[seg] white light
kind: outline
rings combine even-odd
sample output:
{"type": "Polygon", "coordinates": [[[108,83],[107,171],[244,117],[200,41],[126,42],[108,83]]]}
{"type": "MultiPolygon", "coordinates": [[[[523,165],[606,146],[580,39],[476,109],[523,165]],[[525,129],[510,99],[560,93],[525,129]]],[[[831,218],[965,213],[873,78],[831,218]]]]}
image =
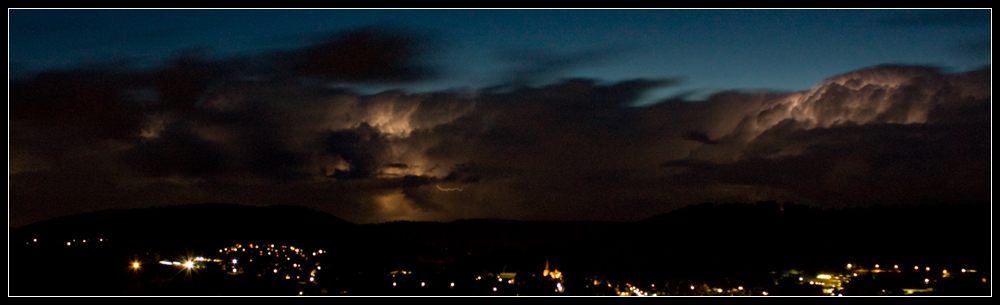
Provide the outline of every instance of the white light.
{"type": "Polygon", "coordinates": [[[314,277],[310,277],[309,281],[312,282],[316,279],[314,277]]]}
{"type": "Polygon", "coordinates": [[[234,258],[232,261],[232,264],[237,264],[238,260],[234,258]]]}
{"type": "Polygon", "coordinates": [[[497,291],[497,287],[493,287],[493,290],[494,292],[497,291]]]}
{"type": "Polygon", "coordinates": [[[762,295],[766,296],[769,294],[765,291],[761,293],[763,294],[762,295]]]}
{"type": "Polygon", "coordinates": [[[237,271],[236,267],[235,269],[234,267],[232,270],[233,273],[236,273],[237,271]]]}
{"type": "Polygon", "coordinates": [[[425,282],[421,282],[421,287],[424,287],[426,285],[425,282]]]}
{"type": "Polygon", "coordinates": [[[276,273],[279,271],[277,269],[273,269],[273,272],[276,273]]]}
{"type": "Polygon", "coordinates": [[[396,287],[397,285],[396,281],[395,283],[394,281],[392,284],[393,287],[396,287]]]}
{"type": "Polygon", "coordinates": [[[184,267],[190,269],[194,267],[194,266],[193,262],[189,261],[188,261],[184,263],[184,267]]]}
{"type": "Polygon", "coordinates": [[[454,281],[453,283],[452,281],[450,284],[450,287],[454,287],[455,285],[454,281]]]}
{"type": "Polygon", "coordinates": [[[823,274],[819,274],[821,275],[817,275],[817,278],[822,279],[831,279],[831,276],[829,275],[823,274]]]}

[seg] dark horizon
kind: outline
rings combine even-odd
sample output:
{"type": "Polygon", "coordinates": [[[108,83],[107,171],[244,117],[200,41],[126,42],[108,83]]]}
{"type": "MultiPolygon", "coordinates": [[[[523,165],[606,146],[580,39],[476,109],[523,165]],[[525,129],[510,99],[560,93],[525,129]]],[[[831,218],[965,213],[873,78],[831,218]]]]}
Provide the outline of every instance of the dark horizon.
{"type": "Polygon", "coordinates": [[[11,257],[12,295],[209,295],[232,296],[260,295],[287,296],[298,294],[331,296],[460,295],[594,296],[605,295],[708,295],[712,296],[793,295],[988,295],[991,272],[989,245],[980,242],[990,236],[988,203],[825,210],[790,203],[762,202],[751,204],[697,204],[635,223],[469,220],[439,223],[409,221],[362,225],[352,224],[320,212],[294,206],[264,208],[222,204],[206,204],[100,212],[48,221],[11,231],[11,257]]]}

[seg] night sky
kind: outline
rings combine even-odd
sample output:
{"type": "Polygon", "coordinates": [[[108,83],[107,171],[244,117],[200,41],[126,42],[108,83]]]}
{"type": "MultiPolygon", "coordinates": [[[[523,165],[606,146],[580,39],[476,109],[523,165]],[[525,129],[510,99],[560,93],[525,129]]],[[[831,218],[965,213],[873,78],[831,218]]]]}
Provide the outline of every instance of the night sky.
{"type": "Polygon", "coordinates": [[[8,188],[9,226],[16,227],[59,216],[102,210],[213,202],[254,205],[299,204],[358,223],[415,220],[446,221],[471,218],[634,221],[700,202],[785,201],[830,208],[900,204],[966,203],[991,199],[991,10],[30,10],[10,9],[9,13],[8,188]]]}

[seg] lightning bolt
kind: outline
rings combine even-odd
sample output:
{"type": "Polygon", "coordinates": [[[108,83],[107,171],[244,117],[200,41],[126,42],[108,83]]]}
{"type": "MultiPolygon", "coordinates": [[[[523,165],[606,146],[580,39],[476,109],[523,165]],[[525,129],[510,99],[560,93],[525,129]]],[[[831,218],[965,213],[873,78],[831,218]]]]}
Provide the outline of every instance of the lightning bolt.
{"type": "Polygon", "coordinates": [[[443,188],[439,186],[441,185],[436,185],[437,188],[442,191],[457,191],[461,192],[463,189],[463,187],[449,188],[443,188]]]}

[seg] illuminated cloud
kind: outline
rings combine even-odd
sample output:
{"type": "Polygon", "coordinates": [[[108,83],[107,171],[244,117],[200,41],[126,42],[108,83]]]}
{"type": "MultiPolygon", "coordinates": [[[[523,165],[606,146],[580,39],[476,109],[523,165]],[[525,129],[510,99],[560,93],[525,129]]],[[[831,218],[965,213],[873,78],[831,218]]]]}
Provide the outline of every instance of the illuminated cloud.
{"type": "Polygon", "coordinates": [[[345,34],[313,46],[276,55],[270,69],[246,66],[246,60],[215,61],[197,53],[179,55],[165,67],[144,72],[70,71],[40,74],[11,84],[11,189],[12,213],[24,222],[46,217],[44,211],[65,202],[78,203],[70,212],[107,208],[106,201],[139,206],[208,202],[230,202],[256,205],[297,204],[325,211],[355,222],[476,218],[637,220],[695,202],[776,200],[825,205],[983,200],[989,196],[989,68],[954,75],[920,66],[878,66],[831,77],[811,89],[797,92],[727,91],[710,95],[703,101],[666,100],[643,107],[631,106],[648,91],[677,85],[677,79],[641,79],[607,83],[599,80],[571,79],[539,87],[504,86],[471,91],[410,92],[391,90],[368,95],[314,80],[322,77],[335,83],[414,81],[426,76],[408,54],[381,49],[411,43],[410,38],[391,33],[345,34]],[[372,56],[366,65],[339,67],[338,62],[359,56],[372,56]]]}

